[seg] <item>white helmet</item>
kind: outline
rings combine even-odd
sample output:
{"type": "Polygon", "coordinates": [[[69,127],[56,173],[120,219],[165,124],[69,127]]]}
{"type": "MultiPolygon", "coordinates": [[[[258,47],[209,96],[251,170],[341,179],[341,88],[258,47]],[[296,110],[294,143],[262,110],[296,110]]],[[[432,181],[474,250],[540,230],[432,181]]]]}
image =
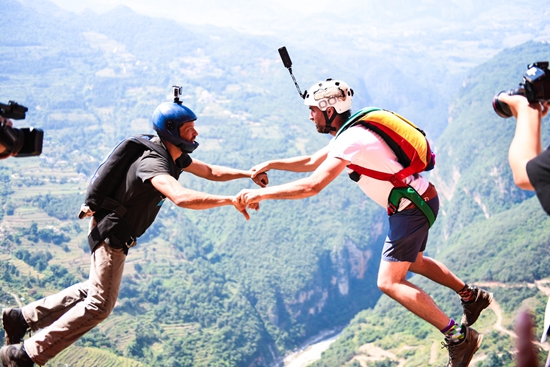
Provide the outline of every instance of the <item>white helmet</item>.
{"type": "Polygon", "coordinates": [[[325,81],[317,83],[307,90],[305,94],[304,101],[305,105],[318,107],[321,111],[325,111],[329,107],[334,107],[338,115],[351,109],[352,98],[354,93],[347,83],[339,80],[333,80],[330,78],[325,81]]]}

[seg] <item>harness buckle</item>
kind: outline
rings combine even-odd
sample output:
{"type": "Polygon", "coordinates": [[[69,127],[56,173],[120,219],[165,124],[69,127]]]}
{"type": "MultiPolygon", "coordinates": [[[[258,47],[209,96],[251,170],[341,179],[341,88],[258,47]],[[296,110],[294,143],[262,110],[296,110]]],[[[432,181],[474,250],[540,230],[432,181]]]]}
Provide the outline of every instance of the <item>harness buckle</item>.
{"type": "Polygon", "coordinates": [[[390,202],[388,202],[387,211],[388,216],[390,216],[396,213],[398,209],[398,207],[390,202]]]}
{"type": "Polygon", "coordinates": [[[128,248],[135,247],[137,244],[137,239],[133,237],[131,237],[127,242],[126,240],[125,246],[128,248]]]}

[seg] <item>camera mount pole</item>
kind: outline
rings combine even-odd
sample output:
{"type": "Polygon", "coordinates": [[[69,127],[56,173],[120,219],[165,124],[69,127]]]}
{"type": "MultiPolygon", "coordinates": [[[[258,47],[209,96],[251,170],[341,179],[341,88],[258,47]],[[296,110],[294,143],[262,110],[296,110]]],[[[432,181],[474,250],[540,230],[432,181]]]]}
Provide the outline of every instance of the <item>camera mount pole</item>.
{"type": "Polygon", "coordinates": [[[292,62],[285,46],[278,48],[278,50],[279,54],[284,65],[289,71],[297,90],[299,94],[302,99],[305,99],[306,91],[302,93],[292,72],[292,62]]]}

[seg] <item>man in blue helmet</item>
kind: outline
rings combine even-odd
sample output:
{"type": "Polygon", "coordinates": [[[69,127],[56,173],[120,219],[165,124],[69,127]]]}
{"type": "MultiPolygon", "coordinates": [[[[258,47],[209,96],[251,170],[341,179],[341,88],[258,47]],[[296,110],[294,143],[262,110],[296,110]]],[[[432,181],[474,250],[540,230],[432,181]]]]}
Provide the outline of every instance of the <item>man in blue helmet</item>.
{"type": "MultiPolygon", "coordinates": [[[[246,171],[204,163],[189,156],[198,146],[195,125],[196,115],[180,102],[176,92],[174,103],[164,103],[158,106],[152,116],[153,127],[159,136],[141,136],[156,146],[145,150],[130,164],[112,199],[123,207],[123,211],[111,207],[87,208],[80,213],[91,218],[89,242],[92,251],[89,279],[55,294],[29,304],[21,308],[3,309],[2,320],[6,336],[6,344],[0,351],[0,357],[4,366],[24,366],[43,365],[109,316],[115,305],[118,295],[127,251],[153,222],[157,215],[166,197],[179,207],[198,210],[228,205],[233,205],[249,220],[245,207],[240,205],[234,197],[208,194],[183,187],[178,181],[180,173],[184,171],[212,181],[226,181],[241,178],[251,178],[254,171],[246,171]],[[20,343],[29,328],[36,333],[20,343]]],[[[267,184],[267,176],[253,178],[255,182],[262,187],[267,184]]],[[[257,209],[258,205],[250,205],[250,209],[257,209]]]]}

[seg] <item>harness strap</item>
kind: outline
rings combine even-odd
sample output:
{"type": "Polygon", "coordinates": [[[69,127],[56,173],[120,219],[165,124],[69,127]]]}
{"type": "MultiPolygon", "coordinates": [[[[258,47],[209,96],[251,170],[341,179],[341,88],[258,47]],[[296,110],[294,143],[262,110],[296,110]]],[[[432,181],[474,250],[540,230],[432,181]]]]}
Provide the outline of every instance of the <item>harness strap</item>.
{"type": "Polygon", "coordinates": [[[373,170],[359,166],[351,163],[348,167],[361,175],[363,175],[379,180],[388,181],[392,183],[394,187],[409,187],[404,181],[406,178],[416,173],[411,167],[407,167],[394,174],[383,172],[373,170]]]}
{"type": "Polygon", "coordinates": [[[105,197],[101,207],[110,211],[117,214],[118,216],[123,217],[127,212],[127,208],[125,207],[119,202],[109,197],[105,197]]]}
{"type": "Polygon", "coordinates": [[[388,201],[388,214],[391,215],[398,211],[397,210],[399,203],[402,198],[406,198],[410,200],[417,208],[421,210],[426,217],[429,223],[430,228],[432,226],[436,219],[434,212],[428,204],[413,187],[407,186],[409,187],[394,187],[390,193],[388,201]],[[390,209],[395,210],[394,212],[390,214],[390,209]]]}
{"type": "Polygon", "coordinates": [[[357,182],[361,178],[357,175],[364,175],[379,180],[387,181],[391,182],[394,187],[390,193],[388,200],[388,205],[387,209],[388,215],[392,215],[396,213],[399,207],[399,201],[403,198],[407,198],[421,210],[428,220],[430,227],[432,226],[436,219],[434,212],[431,208],[415,189],[405,183],[406,178],[416,173],[411,167],[407,167],[394,174],[376,171],[353,164],[347,166],[354,171],[350,176],[351,179],[357,182]]]}

